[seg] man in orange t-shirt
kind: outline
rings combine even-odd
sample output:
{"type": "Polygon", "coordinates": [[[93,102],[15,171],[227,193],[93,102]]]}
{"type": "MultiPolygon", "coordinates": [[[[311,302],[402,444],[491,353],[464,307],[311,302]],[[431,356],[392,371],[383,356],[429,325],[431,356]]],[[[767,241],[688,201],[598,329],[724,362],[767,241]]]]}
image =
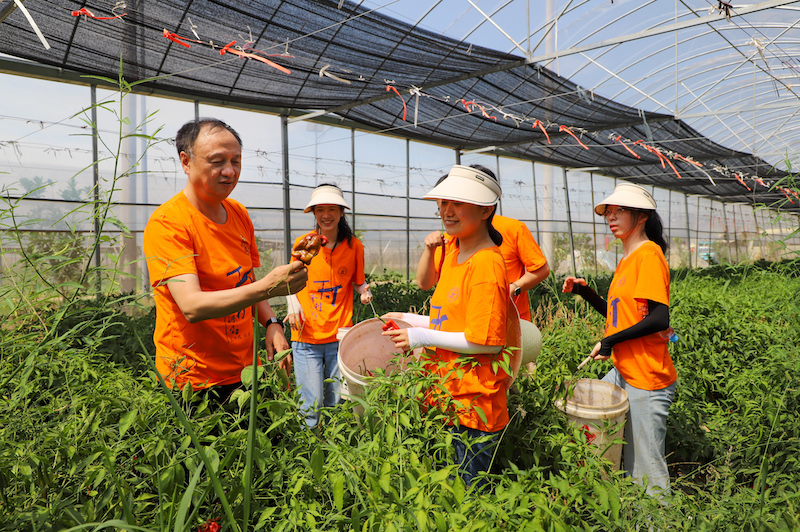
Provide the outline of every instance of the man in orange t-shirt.
{"type": "MultiPolygon", "coordinates": [[[[237,133],[225,123],[214,119],[203,119],[183,124],[176,137],[176,145],[187,180],[186,188],[155,211],[148,222],[144,235],[144,249],[155,299],[157,315],[154,337],[157,369],[170,387],[181,388],[188,383],[194,388],[213,389],[212,400],[224,401],[240,383],[241,370],[253,361],[253,324],[251,307],[256,306],[259,322],[267,327],[267,353],[271,361],[276,351],[288,349],[281,321],[276,318],[267,298],[296,292],[305,286],[307,271],[300,261],[273,269],[264,279],[256,280],[253,269],[260,265],[255,241],[254,228],[244,207],[228,197],[238,182],[241,169],[241,140],[237,133]]],[[[288,356],[280,365],[288,370],[292,365],[288,356]]]]}

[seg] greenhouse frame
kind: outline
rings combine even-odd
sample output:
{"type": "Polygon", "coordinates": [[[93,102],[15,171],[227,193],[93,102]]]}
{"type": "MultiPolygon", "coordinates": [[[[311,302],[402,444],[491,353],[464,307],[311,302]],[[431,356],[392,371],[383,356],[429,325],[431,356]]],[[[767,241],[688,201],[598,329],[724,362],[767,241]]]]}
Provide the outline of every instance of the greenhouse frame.
{"type": "Polygon", "coordinates": [[[425,27],[448,2],[412,3],[420,12],[414,24],[397,18],[389,3],[333,1],[251,2],[246,9],[224,2],[141,0],[127,3],[27,2],[25,12],[12,1],[0,6],[0,84],[11,97],[1,103],[0,144],[5,157],[0,178],[8,201],[16,201],[24,223],[12,229],[32,234],[92,234],[98,222],[83,209],[102,193],[112,193],[115,225],[103,231],[127,236],[116,245],[131,277],[121,281],[126,292],[148,286],[141,255],[141,235],[151,211],[182,189],[184,177],[170,140],[183,122],[202,115],[221,118],[240,131],[244,140],[244,170],[233,197],[248,206],[268,266],[284,262],[292,239],[311,228],[312,218],[302,213],[312,188],[327,181],[340,185],[353,208],[351,221],[366,247],[367,273],[395,273],[412,280],[424,236],[440,227],[432,201],[420,199],[453,164],[483,164],[496,172],[504,191],[499,213],[525,221],[557,273],[596,273],[613,269],[622,254],[593,208],[621,179],[651,188],[671,246],[667,257],[671,267],[701,267],[712,263],[781,259],[798,251],[798,200],[791,170],[797,131],[790,120],[799,111],[791,79],[797,76],[788,43],[797,32],[798,2],[771,1],[713,11],[718,2],[674,5],[672,11],[620,35],[618,25],[643,16],[642,7],[625,1],[599,9],[584,2],[549,9],[540,27],[530,28],[531,2],[502,2],[492,11],[468,8],[476,25],[455,38],[425,27]],[[609,20],[596,29],[594,42],[552,42],[556,22],[575,25],[597,14],[609,20]],[[661,69],[640,73],[657,56],[674,52],[674,82],[655,91],[643,81],[661,69]],[[642,87],[625,80],[619,93],[588,82],[584,71],[592,65],[617,83],[625,71],[638,66],[642,87]],[[743,49],[703,42],[707,34],[730,43],[733,31],[759,39],[744,59],[730,59],[743,49]],[[736,125],[725,124],[722,134],[711,125],[751,113],[753,143],[743,143],[736,125]],[[741,107],[733,89],[743,78],[746,69],[754,105],[741,107]],[[510,36],[510,10],[528,15],[524,39],[510,36]],[[612,73],[603,61],[614,48],[631,62],[612,73]],[[556,70],[576,56],[586,60],[560,75],[556,70]],[[701,74],[707,77],[693,90],[687,86],[701,74]],[[662,94],[675,90],[671,104],[662,94]]]}

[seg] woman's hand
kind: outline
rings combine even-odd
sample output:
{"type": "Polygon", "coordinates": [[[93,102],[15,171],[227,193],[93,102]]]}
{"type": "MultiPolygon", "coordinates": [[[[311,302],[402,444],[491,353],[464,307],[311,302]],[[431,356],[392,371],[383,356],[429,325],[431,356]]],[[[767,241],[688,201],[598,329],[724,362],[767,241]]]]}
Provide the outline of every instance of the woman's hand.
{"type": "MultiPolygon", "coordinates": [[[[394,343],[396,347],[405,352],[410,350],[411,348],[408,341],[408,333],[406,329],[391,329],[380,333],[384,336],[389,336],[394,343]]],[[[401,314],[399,313],[390,313],[385,316],[389,316],[389,314],[401,314]]]]}
{"type": "Polygon", "coordinates": [[[288,321],[291,329],[294,330],[300,330],[304,323],[304,313],[302,309],[300,309],[299,312],[293,313],[288,314],[284,320],[283,319],[284,323],[288,321]]]}
{"type": "Polygon", "coordinates": [[[611,356],[603,356],[599,355],[599,352],[601,348],[601,342],[597,342],[593,349],[592,350],[589,356],[594,360],[599,361],[607,360],[611,356]]]}
{"type": "Polygon", "coordinates": [[[403,313],[399,312],[389,312],[382,315],[381,318],[385,320],[388,319],[402,319],[403,317],[403,313]]]}
{"type": "Polygon", "coordinates": [[[447,241],[442,231],[436,231],[429,234],[425,237],[424,242],[426,249],[433,251],[437,247],[446,245],[447,241]]]}
{"type": "Polygon", "coordinates": [[[578,284],[583,286],[587,286],[587,283],[585,279],[570,276],[565,278],[564,283],[562,288],[562,292],[567,293],[571,293],[575,284],[578,284]]]}
{"type": "Polygon", "coordinates": [[[360,294],[360,300],[362,304],[367,305],[372,301],[373,297],[369,288],[369,284],[366,284],[360,294]]]}

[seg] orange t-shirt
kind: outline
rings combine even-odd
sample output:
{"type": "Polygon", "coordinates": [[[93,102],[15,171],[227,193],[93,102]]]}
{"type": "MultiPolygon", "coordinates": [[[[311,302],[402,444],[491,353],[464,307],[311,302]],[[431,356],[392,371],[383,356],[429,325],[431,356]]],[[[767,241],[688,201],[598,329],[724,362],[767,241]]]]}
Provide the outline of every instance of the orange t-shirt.
{"type": "MultiPolygon", "coordinates": [[[[459,253],[457,249],[447,254],[440,278],[431,300],[430,329],[449,332],[464,332],[467,340],[481,345],[502,346],[506,344],[506,326],[509,306],[508,285],[504,262],[498,248],[494,247],[479,251],[461,264],[457,262],[459,253]]],[[[507,425],[509,418],[507,407],[507,392],[511,382],[511,376],[501,369],[493,372],[492,361],[498,359],[502,354],[461,355],[446,349],[436,348],[427,365],[429,370],[440,375],[447,390],[461,406],[456,413],[462,425],[484,431],[491,432],[499,431],[507,425]],[[487,418],[485,424],[474,407],[481,408],[487,418]],[[456,368],[459,357],[462,376],[458,377],[456,368]]],[[[436,401],[435,396],[428,401],[436,401]]]]}
{"type": "Polygon", "coordinates": [[[203,216],[181,192],[155,210],[144,230],[144,250],[157,311],[154,339],[156,347],[156,367],[169,386],[181,388],[188,380],[196,388],[239,382],[241,370],[252,362],[253,332],[252,311],[248,308],[225,317],[189,323],[171,295],[167,280],[181,274],[196,274],[204,291],[229,289],[254,282],[253,269],[260,266],[253,225],[243,205],[229,198],[222,202],[228,214],[225,224],[217,224],[203,216]]]}
{"type": "MultiPolygon", "coordinates": [[[[313,258],[308,268],[308,281],[306,287],[296,294],[304,312],[305,322],[301,330],[292,330],[292,341],[314,344],[319,344],[335,342],[338,328],[352,326],[353,303],[353,284],[360,285],[365,282],[364,265],[364,245],[354,236],[348,243],[347,239],[338,243],[333,250],[331,244],[321,247],[318,255],[313,258]]],[[[307,235],[303,235],[296,239],[295,244],[302,238],[307,235]]]]}
{"type": "MultiPolygon", "coordinates": [[[[647,299],[669,306],[670,284],[670,275],[667,263],[660,247],[652,241],[648,241],[618,263],[608,292],[607,317],[605,337],[635,325],[649,313],[647,299]]],[[[656,390],[664,388],[676,381],[677,374],[668,351],[668,337],[665,331],[618,343],[613,347],[612,362],[627,383],[639,389],[656,390]]]]}
{"type": "MultiPolygon", "coordinates": [[[[521,278],[527,272],[533,272],[547,264],[546,259],[527,226],[521,221],[498,215],[494,215],[492,223],[493,227],[503,236],[503,242],[499,248],[505,262],[509,283],[521,278]]],[[[524,292],[511,299],[517,309],[521,320],[532,321],[528,293],[524,292]]],[[[441,248],[437,248],[434,253],[434,262],[437,274],[441,257],[441,248]]],[[[456,239],[446,234],[449,241],[447,248],[447,253],[456,247],[456,239]]]]}

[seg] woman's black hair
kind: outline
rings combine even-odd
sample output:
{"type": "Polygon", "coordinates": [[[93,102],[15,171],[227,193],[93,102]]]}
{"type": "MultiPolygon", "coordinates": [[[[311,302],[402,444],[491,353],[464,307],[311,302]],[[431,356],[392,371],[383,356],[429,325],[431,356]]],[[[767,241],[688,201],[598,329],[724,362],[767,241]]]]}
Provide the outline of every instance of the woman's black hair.
{"type": "Polygon", "coordinates": [[[663,224],[660,215],[654,210],[630,209],[638,216],[640,213],[648,216],[644,226],[645,232],[648,239],[656,243],[661,248],[663,253],[666,254],[669,247],[669,245],[664,235],[663,228],[663,224]]]}
{"type": "MultiPolygon", "coordinates": [[[[488,231],[491,239],[496,246],[500,246],[503,241],[503,236],[493,227],[492,222],[494,216],[497,210],[497,206],[495,203],[492,212],[487,220],[488,231]]],[[[469,166],[486,174],[499,184],[496,176],[490,169],[482,165],[474,164],[469,166]]]]}
{"type": "MultiPolygon", "coordinates": [[[[350,246],[354,234],[347,220],[347,217],[343,207],[340,206],[342,214],[338,223],[337,237],[337,241],[340,242],[346,239],[350,246]]],[[[333,186],[341,191],[340,187],[333,183],[323,183],[317,186],[333,186]]],[[[314,224],[315,230],[319,231],[319,227],[315,220],[314,224]]]]}

